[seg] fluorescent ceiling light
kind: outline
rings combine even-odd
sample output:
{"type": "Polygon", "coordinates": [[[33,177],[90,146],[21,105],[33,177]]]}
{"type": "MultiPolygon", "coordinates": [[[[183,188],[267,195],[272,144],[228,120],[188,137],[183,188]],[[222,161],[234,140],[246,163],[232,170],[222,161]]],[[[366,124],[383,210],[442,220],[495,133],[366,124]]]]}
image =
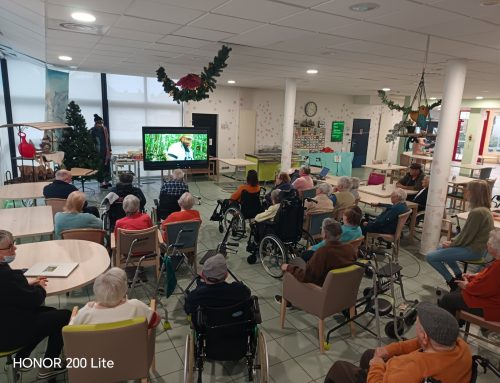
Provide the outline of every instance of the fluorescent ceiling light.
{"type": "Polygon", "coordinates": [[[382,88],[382,91],[387,92],[391,90],[391,88],[382,88]]]}
{"type": "Polygon", "coordinates": [[[428,99],[432,100],[436,100],[438,98],[434,97],[431,97],[428,99]]]}
{"type": "Polygon", "coordinates": [[[481,100],[485,98],[482,96],[477,96],[475,97],[477,100],[481,100]]]}
{"type": "Polygon", "coordinates": [[[366,12],[379,8],[379,6],[377,3],[373,3],[369,2],[371,3],[358,3],[353,5],[348,8],[351,10],[357,12],[366,12]]]}
{"type": "Polygon", "coordinates": [[[97,18],[93,15],[89,13],[83,12],[75,12],[71,14],[71,17],[75,20],[82,22],[94,22],[96,19],[97,18]]]}
{"type": "Polygon", "coordinates": [[[72,57],[63,55],[59,56],[58,55],[58,59],[62,61],[71,61],[72,59],[72,57]]]}
{"type": "Polygon", "coordinates": [[[318,70],[316,69],[308,69],[307,72],[309,74],[317,74],[318,72],[318,70]]]}
{"type": "Polygon", "coordinates": [[[230,84],[235,84],[235,80],[228,80],[227,83],[230,84]]]}

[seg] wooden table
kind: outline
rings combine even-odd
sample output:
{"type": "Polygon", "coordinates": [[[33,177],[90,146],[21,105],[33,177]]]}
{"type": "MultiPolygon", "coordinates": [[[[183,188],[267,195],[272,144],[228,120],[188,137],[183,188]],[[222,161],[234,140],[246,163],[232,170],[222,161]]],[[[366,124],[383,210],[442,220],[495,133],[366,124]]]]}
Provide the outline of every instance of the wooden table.
{"type": "MultiPolygon", "coordinates": [[[[467,220],[469,214],[468,210],[467,212],[464,212],[457,214],[457,217],[462,220],[467,220]]],[[[496,220],[494,220],[494,225],[495,229],[500,229],[500,221],[496,220]]]]}
{"type": "Polygon", "coordinates": [[[329,184],[334,187],[336,187],[338,184],[338,182],[341,177],[339,176],[337,176],[327,175],[324,180],[317,180],[319,183],[324,182],[329,184]]]}
{"type": "Polygon", "coordinates": [[[233,159],[229,159],[219,158],[216,160],[220,163],[219,164],[217,175],[217,183],[221,183],[220,182],[221,167],[220,164],[226,164],[235,168],[235,170],[232,178],[236,179],[236,173],[243,168],[247,167],[245,166],[250,166],[255,165],[255,163],[247,160],[238,158],[233,159]]]}
{"type": "Polygon", "coordinates": [[[94,242],[79,240],[56,240],[18,245],[15,259],[10,265],[12,269],[18,269],[29,268],[38,263],[45,262],[55,262],[59,263],[70,262],[77,262],[79,265],[67,278],[49,278],[46,290],[48,295],[55,295],[74,290],[93,282],[97,277],[109,268],[110,262],[110,258],[105,247],[94,242]]]}
{"type": "Polygon", "coordinates": [[[371,169],[379,171],[385,174],[389,175],[390,178],[392,182],[392,180],[399,176],[399,173],[403,170],[408,169],[408,167],[404,166],[385,163],[380,163],[382,164],[376,164],[362,165],[362,167],[371,169]]]}
{"type": "Polygon", "coordinates": [[[411,152],[404,152],[403,154],[409,157],[411,162],[417,162],[414,160],[419,160],[424,162],[423,166],[425,172],[425,169],[427,162],[431,162],[433,161],[433,157],[429,155],[430,156],[424,155],[418,155],[414,154],[411,152]]]}
{"type": "Polygon", "coordinates": [[[29,207],[6,209],[0,209],[0,220],[2,229],[10,231],[15,238],[31,237],[41,235],[53,235],[54,229],[53,215],[51,206],[35,206],[33,207],[29,207]]]}
{"type": "MultiPolygon", "coordinates": [[[[483,174],[483,170],[496,168],[495,167],[495,165],[474,164],[464,164],[457,162],[452,162],[451,165],[453,167],[458,167],[462,169],[466,169],[470,171],[469,172],[470,177],[474,177],[473,176],[474,171],[478,170],[481,172],[481,176],[483,174]]],[[[489,177],[489,173],[491,173],[491,169],[486,176],[484,178],[488,178],[489,177]]],[[[480,176],[480,178],[483,178],[483,177],[480,176]]]]}
{"type": "Polygon", "coordinates": [[[450,175],[448,183],[451,185],[455,186],[458,185],[465,185],[473,181],[477,181],[477,179],[463,176],[454,176],[455,178],[454,180],[452,175],[451,177],[450,175]]]}
{"type": "Polygon", "coordinates": [[[12,184],[0,186],[0,200],[34,200],[36,206],[36,198],[43,198],[43,191],[44,187],[50,184],[50,182],[29,182],[27,183],[22,183],[12,184]]]}
{"type": "Polygon", "coordinates": [[[500,156],[488,155],[479,155],[478,157],[480,164],[484,164],[484,160],[495,160],[495,163],[498,164],[499,164],[499,162],[500,156]]]}
{"type": "MultiPolygon", "coordinates": [[[[376,196],[359,190],[360,202],[367,204],[392,204],[390,198],[376,196]]],[[[410,228],[409,226],[410,231],[409,240],[412,242],[414,238],[414,235],[416,223],[416,218],[418,210],[418,204],[410,201],[406,201],[407,206],[412,210],[410,221],[410,228]]]]}
{"type": "Polygon", "coordinates": [[[95,175],[97,172],[97,170],[91,169],[81,168],[77,168],[75,167],[70,170],[72,177],[79,177],[82,185],[82,189],[83,193],[85,191],[84,186],[85,178],[95,175]]]}
{"type": "MultiPolygon", "coordinates": [[[[396,183],[392,184],[385,184],[385,190],[382,188],[383,184],[378,185],[374,185],[360,186],[358,190],[361,192],[374,195],[376,196],[385,198],[390,197],[396,188],[396,183]]],[[[410,190],[404,189],[407,193],[407,195],[415,195],[419,192],[415,190],[410,190]]]]}

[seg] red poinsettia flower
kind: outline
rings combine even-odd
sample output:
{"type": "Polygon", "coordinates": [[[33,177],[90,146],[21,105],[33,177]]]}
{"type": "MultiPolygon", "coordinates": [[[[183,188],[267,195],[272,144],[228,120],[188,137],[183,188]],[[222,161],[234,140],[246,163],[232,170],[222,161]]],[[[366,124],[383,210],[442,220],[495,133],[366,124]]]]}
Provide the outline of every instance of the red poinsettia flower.
{"type": "Polygon", "coordinates": [[[198,88],[201,84],[202,80],[201,79],[198,75],[191,73],[181,78],[175,85],[179,86],[184,89],[188,89],[190,90],[198,88]]]}

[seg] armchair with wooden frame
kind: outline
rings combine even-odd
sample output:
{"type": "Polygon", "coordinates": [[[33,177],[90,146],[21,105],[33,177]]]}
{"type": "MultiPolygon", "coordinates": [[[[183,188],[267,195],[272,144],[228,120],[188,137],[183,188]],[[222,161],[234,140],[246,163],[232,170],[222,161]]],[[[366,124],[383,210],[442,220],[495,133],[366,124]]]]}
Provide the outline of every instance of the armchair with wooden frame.
{"type": "MultiPolygon", "coordinates": [[[[289,302],[295,307],[318,317],[319,321],[318,328],[318,337],[320,352],[323,353],[325,349],[324,338],[324,319],[344,310],[349,310],[350,315],[354,317],[356,301],[364,270],[363,266],[353,265],[343,268],[335,269],[330,271],[321,287],[312,283],[303,283],[299,281],[290,273],[285,273],[283,280],[283,293],[281,303],[281,313],[280,318],[281,328],[284,328],[287,302],[289,302]],[[341,288],[342,293],[339,293],[341,288]]],[[[354,323],[351,323],[351,335],[355,336],[354,323]]]]}
{"type": "Polygon", "coordinates": [[[106,231],[102,229],[88,228],[83,228],[81,229],[75,229],[65,230],[61,232],[61,237],[64,241],[64,239],[72,239],[85,240],[93,242],[100,244],[104,246],[105,242],[104,242],[106,235],[106,231]]]}
{"type": "MultiPolygon", "coordinates": [[[[87,361],[86,366],[81,365],[76,368],[68,368],[68,374],[70,382],[75,383],[100,382],[110,382],[140,379],[141,383],[147,383],[150,372],[155,372],[155,343],[156,339],[155,332],[156,323],[149,326],[145,317],[137,317],[113,323],[78,325],[67,325],[62,329],[65,357],[74,361],[87,361]],[[113,368],[93,368],[89,364],[91,360],[95,361],[104,360],[113,362],[113,368]]],[[[153,299],[149,305],[154,312],[156,303],[153,299]]],[[[77,314],[78,308],[73,309],[72,317],[77,314]]]]}
{"type": "Polygon", "coordinates": [[[52,206],[52,210],[53,218],[57,212],[63,212],[63,209],[66,203],[66,199],[60,198],[46,198],[45,201],[45,205],[47,206],[52,206]]]}

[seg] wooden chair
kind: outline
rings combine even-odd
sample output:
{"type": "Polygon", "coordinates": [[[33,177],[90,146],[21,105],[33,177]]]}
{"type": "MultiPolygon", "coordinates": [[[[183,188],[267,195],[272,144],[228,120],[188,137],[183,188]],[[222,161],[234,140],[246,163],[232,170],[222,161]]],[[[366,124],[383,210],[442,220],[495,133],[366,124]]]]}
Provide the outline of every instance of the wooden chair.
{"type": "MultiPolygon", "coordinates": [[[[324,319],[349,308],[350,315],[354,317],[356,301],[360,284],[365,268],[355,265],[342,268],[331,270],[328,274],[324,282],[322,287],[316,285],[311,283],[305,283],[299,282],[291,273],[285,273],[283,280],[283,292],[281,304],[281,311],[280,318],[281,328],[283,328],[285,320],[287,302],[290,302],[293,306],[319,318],[318,331],[318,337],[320,352],[324,353],[324,319]]],[[[354,323],[351,323],[351,335],[354,335],[354,323]]]]}
{"type": "Polygon", "coordinates": [[[464,331],[464,339],[466,342],[469,335],[475,338],[481,339],[489,343],[493,343],[500,347],[500,344],[492,342],[491,341],[480,336],[474,334],[470,332],[470,323],[480,326],[482,328],[492,331],[496,333],[500,333],[500,322],[488,321],[481,317],[468,312],[467,311],[459,310],[456,315],[457,319],[464,320],[466,324],[464,331]]]}
{"type": "Polygon", "coordinates": [[[57,212],[63,212],[63,209],[66,203],[66,199],[58,198],[46,198],[45,201],[45,205],[53,207],[52,208],[53,218],[57,212]]]}
{"type": "Polygon", "coordinates": [[[465,201],[464,197],[465,185],[456,185],[452,186],[450,185],[448,190],[447,197],[450,201],[450,208],[457,209],[457,202],[459,203],[459,207],[458,210],[464,211],[465,209],[465,201]]]}
{"type": "Polygon", "coordinates": [[[309,214],[311,215],[306,214],[305,217],[306,225],[307,229],[306,230],[313,239],[313,240],[317,241],[322,239],[321,233],[322,223],[324,219],[329,218],[333,218],[333,212],[326,212],[328,213],[309,214]]]}
{"type": "MultiPolygon", "coordinates": [[[[145,317],[136,317],[126,320],[112,323],[81,325],[69,325],[64,327],[62,331],[64,342],[64,352],[66,357],[76,361],[87,361],[87,366],[78,368],[68,368],[69,380],[73,383],[102,382],[111,382],[140,379],[142,383],[147,383],[150,371],[155,371],[155,328],[149,329],[145,317]],[[93,368],[89,365],[91,360],[95,362],[102,359],[115,362],[112,368],[93,368]]],[[[155,305],[154,299],[151,304],[153,310],[155,305]]],[[[72,315],[76,315],[75,308],[72,315]]]]}
{"type": "Polygon", "coordinates": [[[163,227],[165,231],[165,246],[167,249],[167,255],[174,253],[182,255],[191,267],[194,273],[197,274],[197,261],[196,257],[197,253],[197,245],[199,232],[202,221],[194,220],[192,221],[185,221],[168,223],[163,227]],[[173,253],[169,248],[176,243],[182,244],[182,246],[175,246],[173,253]]]}
{"type": "Polygon", "coordinates": [[[78,229],[65,230],[61,232],[61,237],[64,241],[64,239],[76,239],[89,241],[94,242],[100,244],[104,246],[104,240],[106,235],[106,231],[102,229],[86,228],[78,229]]]}
{"type": "Polygon", "coordinates": [[[154,226],[150,228],[142,230],[133,230],[117,229],[116,246],[112,256],[112,262],[113,266],[122,267],[126,267],[130,265],[154,266],[158,277],[160,266],[160,258],[159,233],[157,227],[154,226]]]}
{"type": "Polygon", "coordinates": [[[355,253],[358,254],[359,248],[365,239],[363,236],[360,237],[351,241],[347,242],[347,244],[349,244],[355,249],[355,253]]]}
{"type": "Polygon", "coordinates": [[[392,247],[392,258],[394,263],[398,263],[399,252],[400,246],[400,240],[403,228],[406,223],[412,212],[410,209],[408,212],[399,215],[397,227],[395,234],[373,233],[370,232],[366,234],[366,238],[367,244],[373,244],[376,238],[381,238],[386,241],[391,243],[392,247]]]}

